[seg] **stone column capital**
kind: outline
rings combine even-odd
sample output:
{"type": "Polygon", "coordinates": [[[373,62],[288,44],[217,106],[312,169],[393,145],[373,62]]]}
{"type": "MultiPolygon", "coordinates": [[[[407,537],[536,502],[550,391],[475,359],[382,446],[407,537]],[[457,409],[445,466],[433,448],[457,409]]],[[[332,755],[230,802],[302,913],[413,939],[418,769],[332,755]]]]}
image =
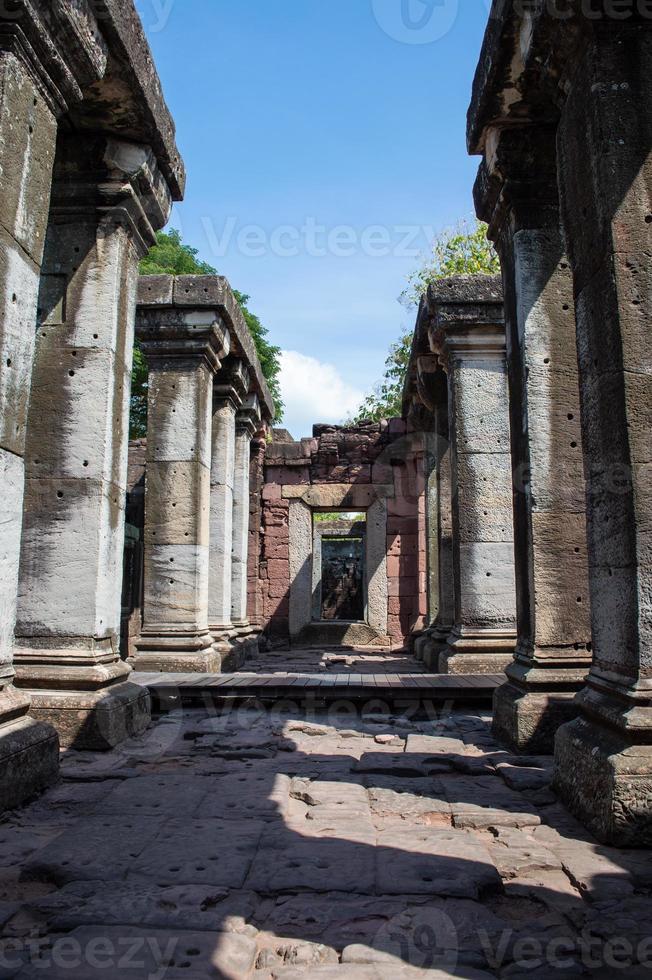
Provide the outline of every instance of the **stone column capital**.
{"type": "Polygon", "coordinates": [[[244,401],[241,408],[238,412],[236,418],[236,432],[239,434],[248,434],[251,440],[258,430],[261,422],[261,407],[257,395],[251,393],[244,401]]]}
{"type": "Polygon", "coordinates": [[[69,223],[73,218],[88,215],[110,225],[123,225],[128,228],[137,250],[143,255],[156,243],[156,234],[168,221],[172,204],[171,191],[159,168],[152,147],[98,134],[88,134],[82,139],[68,135],[59,138],[51,202],[51,221],[69,223]]]}
{"type": "Polygon", "coordinates": [[[557,180],[556,143],[556,127],[552,125],[530,125],[504,127],[492,126],[487,131],[484,155],[474,187],[474,199],[477,215],[489,225],[488,237],[499,244],[502,236],[526,228],[559,227],[559,197],[557,180]]]}
{"type": "Polygon", "coordinates": [[[215,375],[213,390],[213,401],[214,409],[227,405],[231,405],[235,411],[241,408],[249,390],[251,379],[251,374],[244,362],[238,358],[222,365],[222,369],[215,375]]]}
{"type": "Polygon", "coordinates": [[[150,368],[161,362],[168,368],[173,361],[205,361],[212,372],[217,373],[221,366],[222,359],[228,355],[230,348],[230,335],[216,311],[205,309],[139,309],[137,313],[136,334],[150,368]]]}

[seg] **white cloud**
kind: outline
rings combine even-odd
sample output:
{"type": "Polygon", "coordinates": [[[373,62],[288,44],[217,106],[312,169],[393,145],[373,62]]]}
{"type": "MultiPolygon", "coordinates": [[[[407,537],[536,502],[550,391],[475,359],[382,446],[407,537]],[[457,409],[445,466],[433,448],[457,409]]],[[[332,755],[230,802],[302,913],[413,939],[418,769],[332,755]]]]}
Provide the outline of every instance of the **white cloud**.
{"type": "Polygon", "coordinates": [[[295,438],[311,435],[313,423],[339,423],[358,408],[365,394],[343,380],[336,366],[318,360],[295,351],[282,351],[280,381],[282,396],[286,407],[283,425],[288,428],[295,438]]]}

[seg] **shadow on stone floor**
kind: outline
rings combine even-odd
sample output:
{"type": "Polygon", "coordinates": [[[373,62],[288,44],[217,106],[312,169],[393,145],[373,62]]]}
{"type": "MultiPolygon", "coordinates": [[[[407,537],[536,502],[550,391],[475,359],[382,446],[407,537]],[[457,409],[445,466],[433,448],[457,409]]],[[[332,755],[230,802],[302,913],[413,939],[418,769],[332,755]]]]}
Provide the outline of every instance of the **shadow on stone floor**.
{"type": "Polygon", "coordinates": [[[4,936],[0,977],[133,978],[315,978],[490,977],[613,976],[613,939],[629,942],[633,956],[652,935],[652,854],[618,851],[595,844],[555,800],[548,787],[550,759],[516,759],[490,740],[486,720],[473,715],[443,715],[432,721],[391,719],[361,720],[356,716],[289,717],[286,712],[240,710],[219,714],[194,710],[163,717],[146,735],[112,754],[68,753],[64,758],[64,781],[35,803],[6,819],[0,838],[4,936]],[[11,939],[33,948],[8,950],[11,939]],[[42,936],[52,945],[36,952],[42,936]],[[597,937],[591,948],[583,929],[597,937]]]}

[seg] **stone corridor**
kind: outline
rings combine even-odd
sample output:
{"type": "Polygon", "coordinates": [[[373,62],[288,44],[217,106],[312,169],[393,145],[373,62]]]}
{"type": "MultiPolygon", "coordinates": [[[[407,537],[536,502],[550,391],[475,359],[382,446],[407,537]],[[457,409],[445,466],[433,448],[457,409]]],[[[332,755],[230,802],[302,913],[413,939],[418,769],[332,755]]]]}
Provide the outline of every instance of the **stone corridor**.
{"type": "Polygon", "coordinates": [[[0,828],[1,902],[0,978],[65,980],[107,978],[310,980],[396,980],[413,977],[508,978],[561,976],[611,978],[627,968],[627,978],[651,975],[652,856],[649,852],[619,851],[595,843],[556,800],[550,785],[551,757],[514,757],[492,740],[489,714],[435,709],[419,718],[383,714],[360,717],[354,710],[307,715],[288,701],[266,711],[251,703],[217,710],[187,709],[157,718],[148,731],[110,753],[64,752],[61,782],[32,804],[5,816],[0,828]],[[630,966],[639,956],[648,969],[630,966]]]}

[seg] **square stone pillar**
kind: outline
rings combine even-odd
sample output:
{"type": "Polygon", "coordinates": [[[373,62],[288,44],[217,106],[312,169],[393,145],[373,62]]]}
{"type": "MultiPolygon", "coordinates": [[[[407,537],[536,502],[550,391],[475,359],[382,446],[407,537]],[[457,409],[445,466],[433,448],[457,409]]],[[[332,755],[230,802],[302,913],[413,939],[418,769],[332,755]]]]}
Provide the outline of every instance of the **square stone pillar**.
{"type": "Polygon", "coordinates": [[[229,655],[234,634],[232,623],[233,572],[232,567],[234,494],[236,471],[236,417],[249,390],[250,375],[243,362],[238,360],[223,369],[215,379],[213,398],[213,422],[211,460],[209,605],[209,624],[218,652],[225,656],[229,655]]]}
{"type": "MultiPolygon", "coordinates": [[[[173,277],[164,277],[160,286],[169,291],[169,306],[139,307],[136,332],[149,366],[147,462],[145,494],[145,552],[143,629],[137,641],[133,667],[143,671],[189,672],[213,673],[221,669],[209,627],[209,533],[211,498],[211,420],[214,377],[229,349],[230,338],[216,311],[209,308],[174,307],[173,277]]],[[[141,298],[147,287],[147,276],[141,280],[141,298]]]]}
{"type": "Polygon", "coordinates": [[[558,132],[558,156],[563,218],[575,288],[583,441],[588,490],[589,572],[594,659],[581,700],[581,717],[561,728],[557,734],[555,784],[564,802],[601,840],[625,847],[652,845],[652,461],[652,88],[652,22],[639,16],[628,22],[598,24],[576,64],[558,132]]]}
{"type": "Polygon", "coordinates": [[[138,261],[155,239],[154,230],[165,224],[171,205],[169,190],[148,147],[86,133],[83,139],[72,135],[59,138],[39,303],[39,316],[26,445],[26,487],[19,590],[16,657],[17,683],[31,693],[34,715],[55,725],[64,744],[80,748],[107,749],[148,725],[150,710],[148,693],[128,680],[130,669],[120,658],[119,647],[130,387],[138,261]]]}
{"type": "Polygon", "coordinates": [[[520,751],[552,753],[557,728],[577,715],[576,693],[581,689],[591,663],[591,637],[586,535],[586,514],[572,274],[562,239],[558,201],[555,126],[541,126],[490,131],[487,137],[488,152],[475,187],[478,214],[490,224],[489,234],[499,251],[503,273],[511,422],[518,641],[514,661],[507,669],[508,683],[497,691],[494,702],[494,733],[520,751]]]}
{"type": "Polygon", "coordinates": [[[233,503],[232,595],[231,611],[233,624],[240,628],[248,628],[247,603],[248,597],[247,566],[250,510],[249,501],[250,459],[251,442],[260,425],[261,419],[260,405],[256,395],[249,395],[236,416],[234,496],[233,503]]]}
{"type": "Polygon", "coordinates": [[[58,742],[55,730],[29,716],[30,697],[14,687],[13,655],[24,488],[24,463],[26,424],[32,368],[39,282],[48,215],[57,130],[56,110],[49,98],[47,73],[43,65],[37,65],[18,42],[5,34],[0,39],[0,234],[0,340],[2,368],[0,372],[0,486],[2,501],[0,548],[0,811],[14,807],[56,778],[58,770],[58,742]]]}
{"type": "Polygon", "coordinates": [[[511,470],[509,448],[509,422],[502,293],[498,278],[463,275],[429,288],[428,299],[433,321],[430,331],[431,343],[448,375],[453,494],[452,501],[455,596],[455,622],[440,660],[440,671],[454,673],[495,673],[507,668],[515,649],[516,627],[511,470]]]}

